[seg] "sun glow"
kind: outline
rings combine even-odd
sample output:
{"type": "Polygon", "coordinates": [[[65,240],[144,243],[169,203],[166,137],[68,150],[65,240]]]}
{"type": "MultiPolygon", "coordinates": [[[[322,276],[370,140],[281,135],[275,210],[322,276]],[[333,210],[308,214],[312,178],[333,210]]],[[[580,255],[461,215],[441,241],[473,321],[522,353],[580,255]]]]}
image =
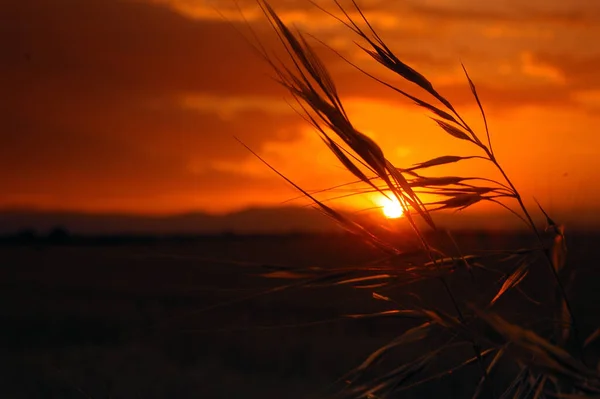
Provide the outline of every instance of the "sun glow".
{"type": "Polygon", "coordinates": [[[403,214],[403,210],[401,205],[396,198],[390,199],[383,197],[379,202],[383,213],[386,218],[393,219],[400,218],[403,214]]]}

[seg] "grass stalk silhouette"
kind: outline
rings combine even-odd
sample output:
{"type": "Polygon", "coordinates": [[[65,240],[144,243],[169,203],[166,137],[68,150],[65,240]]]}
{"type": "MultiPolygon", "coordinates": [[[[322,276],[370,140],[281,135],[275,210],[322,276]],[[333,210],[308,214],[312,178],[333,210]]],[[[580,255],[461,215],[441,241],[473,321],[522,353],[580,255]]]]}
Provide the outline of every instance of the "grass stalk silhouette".
{"type": "Polygon", "coordinates": [[[351,318],[402,317],[422,319],[420,324],[403,332],[394,340],[371,355],[345,378],[340,396],[351,398],[377,398],[396,394],[450,375],[455,371],[474,363],[479,363],[481,374],[471,397],[492,396],[493,389],[487,386],[492,372],[509,361],[519,369],[500,397],[581,397],[600,394],[600,377],[598,370],[588,367],[583,359],[583,348],[600,334],[594,334],[583,342],[560,273],[564,269],[567,252],[563,228],[555,223],[538,203],[553,239],[552,247],[548,247],[521,195],[502,166],[494,151],[486,115],[476,87],[464,66],[465,77],[482,117],[485,130],[485,138],[474,131],[455,108],[426,77],[399,59],[380,37],[355,0],[349,0],[357,19],[338,0],[334,0],[339,16],[314,3],[320,9],[345,26],[363,42],[357,44],[371,59],[435,99],[436,104],[413,95],[371,74],[316,38],[357,70],[425,109],[441,130],[455,139],[468,142],[478,153],[466,156],[443,155],[406,167],[398,167],[391,162],[377,143],[354,127],[347,114],[331,75],[302,32],[290,30],[267,1],[256,0],[287,53],[287,64],[270,53],[254,35],[253,49],[273,70],[276,79],[295,99],[305,120],[313,126],[323,142],[356,180],[350,183],[311,193],[303,189],[246,146],[258,158],[312,201],[315,207],[345,228],[386,253],[386,263],[376,270],[349,268],[335,279],[325,279],[324,284],[376,287],[393,286],[396,282],[439,281],[451,302],[455,315],[418,305],[403,307],[389,297],[373,291],[373,299],[395,305],[394,309],[371,314],[346,315],[351,318]],[[462,210],[487,201],[504,208],[525,224],[535,239],[538,245],[513,250],[464,254],[449,232],[438,227],[432,214],[446,210],[462,210]],[[345,187],[350,190],[342,197],[375,193],[396,200],[402,207],[407,221],[422,247],[424,257],[417,267],[407,259],[413,256],[359,222],[325,204],[339,196],[321,199],[317,196],[345,187]],[[494,308],[498,301],[512,292],[522,292],[520,285],[540,258],[547,267],[555,286],[557,302],[554,306],[559,322],[547,336],[532,328],[510,320],[494,308]],[[474,295],[487,294],[484,302],[461,301],[450,288],[446,278],[457,270],[500,271],[495,267],[501,262],[511,262],[510,272],[505,272],[502,286],[492,294],[480,293],[476,283],[472,288],[474,295]],[[435,333],[448,336],[445,344],[393,369],[380,370],[381,360],[403,345],[424,341],[435,333]],[[502,180],[473,176],[426,176],[428,169],[480,159],[492,164],[502,180]],[[472,346],[474,356],[451,368],[431,375],[423,376],[436,358],[462,342],[472,346]],[[421,194],[433,195],[437,200],[424,203],[421,194]],[[439,249],[438,241],[446,242],[453,251],[439,249]],[[358,189],[350,187],[360,183],[366,188],[358,189]]]}

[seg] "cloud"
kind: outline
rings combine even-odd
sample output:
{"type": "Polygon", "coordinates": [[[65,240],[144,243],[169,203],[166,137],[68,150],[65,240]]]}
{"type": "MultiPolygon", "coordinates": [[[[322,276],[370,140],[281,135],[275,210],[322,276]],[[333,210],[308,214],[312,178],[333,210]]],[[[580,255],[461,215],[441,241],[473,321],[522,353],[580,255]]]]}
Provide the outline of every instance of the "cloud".
{"type": "Polygon", "coordinates": [[[587,89],[600,88],[600,74],[597,73],[600,68],[600,54],[566,54],[546,52],[536,54],[537,59],[562,74],[571,88],[580,90],[587,89]]]}
{"type": "MultiPolygon", "coordinates": [[[[0,96],[0,181],[4,183],[0,204],[21,203],[94,208],[169,209],[179,206],[225,207],[248,202],[272,201],[291,190],[277,178],[253,169],[251,155],[232,139],[237,135],[255,150],[269,154],[277,161],[285,158],[286,150],[296,150],[308,156],[321,156],[305,138],[306,124],[284,103],[287,93],[272,80],[272,72],[237,32],[252,38],[244,22],[234,18],[235,8],[221,8],[232,23],[225,22],[211,7],[224,2],[115,0],[41,0],[34,2],[7,0],[0,7],[0,85],[8,95],[0,96]]],[[[538,5],[513,15],[508,0],[491,9],[482,2],[382,2],[365,0],[360,4],[399,57],[428,75],[439,90],[465,109],[475,105],[460,69],[459,57],[467,64],[487,109],[498,112],[510,112],[525,106],[576,107],[582,100],[573,93],[598,87],[598,57],[588,54],[593,31],[587,22],[595,16],[591,2],[579,12],[554,6],[545,11],[538,5]],[[533,34],[525,38],[517,33],[527,24],[537,24],[556,38],[542,43],[533,34]],[[513,33],[486,38],[481,32],[493,22],[513,33]],[[509,73],[498,66],[506,64],[511,68],[509,73]],[[563,77],[567,85],[555,84],[563,77]]],[[[362,101],[421,112],[402,97],[367,78],[319,44],[314,47],[331,71],[346,102],[362,101]]],[[[329,42],[360,65],[373,65],[353,43],[350,32],[304,1],[272,1],[284,17],[329,42]]],[[[248,20],[259,41],[285,60],[278,38],[260,15],[250,15],[248,20]]],[[[413,93],[415,89],[375,64],[368,69],[413,93]]],[[[307,181],[308,159],[301,158],[288,169],[307,181]]],[[[249,13],[254,0],[238,2],[249,13]]]]}
{"type": "MultiPolygon", "coordinates": [[[[274,92],[266,73],[270,71],[251,51],[249,47],[232,27],[220,21],[193,21],[165,7],[137,2],[109,0],[90,0],[83,2],[71,0],[41,1],[32,6],[16,0],[12,0],[4,8],[3,35],[0,39],[3,49],[9,49],[3,55],[2,71],[5,79],[15,88],[45,85],[45,89],[63,93],[70,92],[77,95],[109,96],[132,95],[152,96],[171,95],[178,92],[200,91],[213,94],[250,93],[257,95],[274,92]]],[[[267,45],[273,45],[275,38],[266,36],[267,45]]]]}
{"type": "Polygon", "coordinates": [[[521,71],[526,75],[543,79],[555,84],[563,85],[566,83],[567,79],[563,72],[554,66],[541,62],[535,58],[533,54],[529,52],[523,52],[521,55],[521,71]]]}
{"type": "MultiPolygon", "coordinates": [[[[494,2],[482,2],[478,0],[429,0],[386,2],[375,0],[363,0],[358,3],[362,11],[366,13],[371,21],[382,28],[398,28],[408,19],[434,20],[449,23],[462,23],[472,21],[487,23],[492,22],[509,22],[566,24],[567,25],[587,23],[592,24],[600,14],[600,8],[594,0],[578,0],[565,3],[559,0],[540,0],[530,1],[526,4],[512,0],[498,0],[494,2]]],[[[217,19],[224,17],[234,20],[256,20],[262,18],[262,13],[254,0],[151,0],[155,3],[167,5],[184,14],[196,19],[217,19]]],[[[271,0],[269,2],[286,22],[300,24],[305,26],[316,25],[329,27],[338,25],[332,19],[326,16],[310,2],[302,0],[271,0]]],[[[317,3],[340,18],[344,14],[336,7],[334,1],[317,3]]],[[[342,0],[341,4],[351,17],[360,20],[360,15],[354,8],[351,2],[342,0]]]]}
{"type": "Polygon", "coordinates": [[[243,159],[249,155],[232,137],[238,135],[257,150],[268,141],[293,139],[296,124],[302,121],[293,112],[283,113],[271,108],[272,97],[283,93],[266,75],[267,69],[231,27],[220,22],[193,21],[162,6],[136,2],[95,0],[84,1],[56,0],[25,4],[19,1],[3,2],[1,46],[5,50],[0,65],[1,86],[9,93],[0,99],[1,130],[0,143],[0,179],[4,184],[1,202],[10,202],[17,198],[51,198],[83,203],[90,198],[130,197],[139,198],[155,193],[183,190],[188,186],[208,188],[215,183],[208,166],[216,159],[243,159]]]}

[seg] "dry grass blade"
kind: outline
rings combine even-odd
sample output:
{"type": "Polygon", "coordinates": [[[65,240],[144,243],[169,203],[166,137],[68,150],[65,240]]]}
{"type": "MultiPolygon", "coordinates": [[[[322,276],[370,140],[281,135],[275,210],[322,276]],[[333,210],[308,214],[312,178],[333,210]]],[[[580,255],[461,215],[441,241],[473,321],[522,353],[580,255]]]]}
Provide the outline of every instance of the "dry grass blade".
{"type": "Polygon", "coordinates": [[[470,187],[467,189],[463,189],[464,192],[469,192],[479,194],[481,195],[494,192],[499,192],[499,190],[495,188],[489,187],[470,187]]]}
{"type": "Polygon", "coordinates": [[[370,50],[358,45],[365,52],[378,62],[387,68],[401,76],[407,80],[419,86],[429,92],[434,91],[431,83],[421,74],[414,69],[398,59],[389,49],[381,47],[369,39],[367,38],[371,46],[373,46],[374,50],[370,50]]]}
{"type": "Polygon", "coordinates": [[[494,304],[497,300],[509,290],[519,285],[523,280],[529,272],[530,262],[526,259],[514,270],[507,276],[502,286],[498,292],[495,296],[490,302],[490,306],[494,304]]]}
{"type": "MultiPolygon", "coordinates": [[[[266,1],[258,2],[266,15],[271,17],[270,21],[272,21],[277,29],[282,35],[282,42],[285,46],[287,42],[286,49],[290,55],[294,54],[308,72],[314,79],[323,91],[334,104],[341,106],[333,81],[322,63],[308,44],[300,32],[297,32],[300,42],[281,20],[271,6],[266,1]]],[[[301,71],[300,66],[293,60],[300,73],[301,71]]],[[[303,80],[308,83],[306,79],[303,80]]]]}
{"type": "MultiPolygon", "coordinates": [[[[305,115],[299,114],[320,132],[322,136],[328,139],[328,141],[333,141],[327,133],[323,129],[321,126],[310,113],[304,105],[298,100],[298,96],[294,96],[297,102],[305,113],[305,115]]],[[[370,166],[349,151],[337,144],[337,148],[346,153],[351,157],[373,173],[376,172],[370,166]]],[[[350,127],[353,132],[354,130],[351,126],[350,122],[346,119],[340,100],[338,98],[339,105],[335,109],[334,113],[338,113],[344,114],[341,118],[337,118],[350,127]]],[[[332,125],[331,121],[325,121],[328,126],[335,132],[339,130],[337,126],[332,125]]],[[[343,134],[338,134],[347,144],[349,141],[343,134]]],[[[367,180],[372,181],[378,177],[372,177],[367,180]]],[[[341,186],[356,183],[351,182],[340,185],[341,186]]],[[[315,108],[318,113],[320,111],[315,108]]],[[[319,96],[315,94],[317,98],[319,96]]],[[[307,103],[311,103],[307,101],[307,103]]]]}
{"type": "MultiPolygon", "coordinates": [[[[483,190],[461,189],[446,189],[446,188],[438,186],[434,189],[430,187],[425,187],[429,190],[419,190],[415,192],[426,194],[444,197],[453,197],[460,196],[468,194],[473,195],[480,195],[484,194],[489,193],[489,191],[483,190]]],[[[482,199],[486,199],[490,197],[483,197],[482,195],[482,199]]]]}
{"type": "MultiPolygon", "coordinates": [[[[468,73],[465,66],[461,63],[462,68],[468,81],[471,91],[476,101],[481,113],[484,124],[488,142],[488,147],[491,155],[494,156],[489,131],[489,129],[486,116],[475,86],[468,73]]],[[[479,145],[483,146],[483,145],[476,135],[473,132],[473,138],[479,145]]]]}
{"type": "Polygon", "coordinates": [[[329,97],[331,101],[332,101],[341,107],[341,103],[338,96],[336,87],[327,69],[321,61],[312,50],[312,49],[304,37],[301,32],[297,31],[298,36],[302,40],[303,46],[308,63],[315,69],[310,75],[316,77],[317,81],[322,89],[329,97]]]}
{"type": "Polygon", "coordinates": [[[327,283],[324,285],[329,286],[334,285],[337,281],[341,279],[345,279],[352,275],[353,275],[352,271],[343,271],[340,272],[327,273],[318,277],[314,278],[309,281],[309,286],[318,286],[327,283]]]}
{"type": "Polygon", "coordinates": [[[600,327],[593,332],[593,333],[588,336],[584,342],[584,347],[589,345],[599,338],[600,336],[600,327]]]}
{"type": "Polygon", "coordinates": [[[347,318],[357,319],[374,318],[383,317],[394,316],[406,318],[424,318],[423,314],[417,311],[413,310],[404,310],[394,309],[396,310],[391,310],[374,313],[362,314],[353,314],[343,315],[347,318]]]}
{"type": "Polygon", "coordinates": [[[552,249],[552,262],[554,267],[557,272],[560,272],[564,267],[566,263],[567,252],[567,248],[565,239],[563,231],[560,226],[557,229],[557,233],[554,238],[552,249]]]}
{"type": "Polygon", "coordinates": [[[448,196],[452,197],[467,194],[475,194],[480,195],[489,194],[491,195],[482,198],[489,200],[503,195],[499,189],[491,187],[477,187],[462,183],[455,184],[447,184],[455,187],[445,187],[442,185],[436,185],[430,184],[424,185],[420,182],[425,178],[419,178],[421,179],[411,181],[411,185],[414,181],[417,187],[422,185],[423,190],[415,190],[415,193],[422,194],[429,194],[439,196],[448,196]]]}
{"type": "Polygon", "coordinates": [[[358,372],[366,370],[389,351],[394,348],[402,345],[423,340],[430,332],[432,324],[429,322],[425,322],[425,323],[407,330],[400,336],[371,354],[368,358],[354,370],[358,372]]]}
{"type": "Polygon", "coordinates": [[[460,124],[452,115],[440,109],[435,106],[417,98],[406,93],[393,87],[391,88],[400,93],[414,101],[418,105],[431,111],[438,116],[448,121],[453,123],[460,124]]]}
{"type": "MultiPolygon", "coordinates": [[[[468,359],[453,367],[449,369],[415,382],[407,385],[395,390],[394,392],[398,392],[408,390],[420,385],[430,382],[435,381],[448,376],[452,375],[456,372],[465,367],[475,363],[480,359],[476,356],[468,359]]],[[[496,349],[488,349],[480,353],[481,358],[485,357],[494,351],[496,349]]]]}
{"type": "Polygon", "coordinates": [[[557,228],[557,224],[554,221],[543,208],[539,202],[534,197],[534,199],[540,210],[542,212],[546,219],[548,229],[549,228],[553,228],[553,229],[557,228]]]}
{"type": "Polygon", "coordinates": [[[519,392],[524,384],[526,384],[526,380],[528,375],[528,368],[521,366],[521,369],[517,376],[516,376],[500,397],[500,399],[508,399],[509,396],[516,388],[517,390],[513,398],[520,396],[519,392]]]}
{"type": "Polygon", "coordinates": [[[474,179],[455,176],[447,176],[445,177],[423,177],[411,180],[409,183],[411,187],[420,187],[437,186],[441,186],[456,185],[464,181],[474,179]]]}
{"type": "Polygon", "coordinates": [[[346,155],[339,146],[339,145],[332,140],[329,136],[326,135],[322,138],[325,143],[335,155],[342,164],[353,174],[359,179],[383,194],[387,197],[373,182],[372,179],[368,178],[359,167],[354,164],[346,155]]]}
{"type": "MultiPolygon", "coordinates": [[[[558,226],[538,202],[534,198],[540,210],[545,216],[547,224],[547,230],[552,230],[555,234],[553,246],[550,254],[545,251],[546,258],[551,271],[556,281],[556,291],[559,305],[558,314],[559,319],[563,321],[563,327],[558,331],[559,339],[563,344],[568,339],[572,328],[574,338],[577,343],[581,356],[584,345],[582,342],[572,309],[567,296],[565,287],[561,279],[561,272],[565,272],[565,267],[567,250],[563,226],[558,226]]],[[[542,241],[538,232],[538,241],[542,241]]],[[[537,229],[533,227],[534,230],[537,234],[537,229]]],[[[534,222],[531,222],[532,227],[534,222]]]]}
{"type": "Polygon", "coordinates": [[[453,163],[463,160],[471,159],[476,158],[482,158],[477,156],[452,156],[449,155],[437,157],[432,159],[418,164],[405,170],[410,171],[421,169],[453,163]]]}
{"type": "Polygon", "coordinates": [[[519,249],[490,251],[489,254],[500,256],[498,261],[503,262],[511,261],[517,259],[522,259],[526,256],[528,256],[536,253],[539,249],[535,248],[517,248],[519,249]]]}
{"type": "Polygon", "coordinates": [[[485,198],[476,193],[472,194],[460,194],[446,200],[429,203],[428,205],[442,205],[436,208],[429,209],[430,212],[435,211],[449,209],[453,209],[462,210],[477,203],[485,198]]]}
{"type": "Polygon", "coordinates": [[[505,354],[506,348],[503,347],[498,350],[490,363],[487,368],[485,375],[481,377],[475,392],[472,397],[472,399],[477,399],[481,394],[483,390],[484,384],[489,378],[489,377],[501,358],[505,354]]]}
{"type": "Polygon", "coordinates": [[[390,298],[386,296],[379,294],[375,292],[373,292],[372,295],[373,298],[376,299],[389,302],[393,302],[394,301],[390,298]]]}
{"type": "Polygon", "coordinates": [[[530,367],[540,370],[545,374],[549,374],[561,379],[571,381],[576,385],[590,384],[595,388],[600,388],[600,376],[598,372],[587,367],[582,363],[574,358],[565,350],[551,343],[531,330],[522,327],[511,323],[496,314],[475,309],[477,315],[505,339],[505,343],[510,343],[511,354],[530,367]]]}
{"type": "Polygon", "coordinates": [[[360,155],[378,174],[380,178],[384,179],[387,175],[385,171],[386,161],[382,150],[374,141],[365,135],[355,130],[353,132],[354,139],[351,143],[352,149],[360,155]]]}
{"type": "Polygon", "coordinates": [[[414,69],[398,59],[386,45],[373,28],[356,2],[352,0],[354,6],[370,30],[374,38],[372,39],[351,19],[337,0],[335,0],[336,3],[352,25],[355,32],[369,43],[373,50],[367,49],[359,45],[360,48],[370,55],[377,61],[389,69],[393,71],[409,81],[419,86],[425,90],[433,94],[437,94],[434,89],[432,84],[421,74],[414,69]]]}
{"type": "Polygon", "coordinates": [[[369,276],[350,279],[340,281],[335,284],[337,285],[351,284],[353,283],[385,279],[390,279],[394,277],[394,276],[387,274],[381,274],[377,275],[373,275],[369,276]]]}
{"type": "Polygon", "coordinates": [[[455,120],[457,119],[449,113],[443,110],[400,89],[376,77],[365,70],[361,68],[343,56],[338,52],[334,50],[337,55],[349,64],[365,75],[377,82],[389,88],[405,97],[409,99],[419,106],[424,108],[432,112],[436,115],[448,121],[456,124],[461,125],[459,121],[455,120]]]}
{"type": "MultiPolygon", "coordinates": [[[[453,115],[398,88],[376,77],[365,70],[364,70],[327,44],[317,38],[314,38],[333,52],[344,61],[362,73],[375,81],[393,90],[411,100],[416,104],[427,109],[445,120],[465,127],[465,124],[458,121],[453,115]]],[[[351,29],[355,33],[362,37],[366,40],[371,43],[371,40],[351,19],[340,4],[336,2],[338,6],[346,16],[353,26],[343,21],[331,13],[325,10],[311,1],[318,8],[322,10],[351,29]]],[[[451,104],[434,90],[435,94],[434,96],[449,108],[452,112],[456,113],[451,104]]],[[[384,48],[386,44],[380,41],[381,44],[384,48]]],[[[369,52],[369,51],[360,46],[365,51],[369,52]]],[[[385,50],[391,54],[391,50],[385,50]]]]}
{"type": "Polygon", "coordinates": [[[422,312],[433,322],[443,327],[456,332],[461,331],[466,331],[465,327],[461,321],[457,318],[449,315],[441,311],[432,310],[428,309],[421,309],[421,313],[422,312]]]}
{"type": "Polygon", "coordinates": [[[454,265],[460,262],[465,263],[469,261],[478,260],[476,259],[481,259],[481,256],[473,255],[465,255],[458,257],[448,257],[427,262],[423,264],[423,267],[428,267],[454,265]]]}
{"type": "Polygon", "coordinates": [[[354,288],[359,289],[368,289],[370,290],[376,288],[380,288],[388,286],[391,283],[387,282],[383,282],[383,283],[370,284],[364,285],[360,285],[354,286],[354,288]]]}
{"type": "Polygon", "coordinates": [[[530,394],[533,388],[532,384],[526,379],[524,379],[516,386],[516,390],[512,398],[515,399],[528,399],[530,398],[530,394]]]}
{"type": "Polygon", "coordinates": [[[369,29],[373,37],[372,38],[362,30],[358,26],[343,9],[337,0],[335,0],[337,5],[344,13],[353,26],[356,33],[369,43],[373,50],[369,50],[359,45],[359,47],[388,69],[399,75],[408,81],[413,83],[420,87],[437,99],[447,108],[456,114],[455,110],[451,103],[437,92],[430,81],[423,75],[397,58],[380,37],[369,22],[358,5],[355,0],[352,0],[353,5],[369,29]]]}
{"type": "Polygon", "coordinates": [[[444,121],[434,118],[432,118],[442,129],[452,136],[459,139],[466,140],[473,143],[473,139],[472,139],[464,132],[458,128],[444,121]]]}
{"type": "MultiPolygon", "coordinates": [[[[546,218],[547,228],[554,232],[553,244],[550,250],[550,259],[555,272],[560,277],[565,277],[564,274],[568,274],[569,270],[565,267],[567,255],[567,249],[563,226],[558,226],[549,216],[540,204],[536,201],[537,205],[546,218]]],[[[559,343],[564,345],[569,338],[571,329],[571,317],[568,305],[559,287],[556,293],[556,299],[558,304],[557,317],[561,322],[556,328],[556,333],[559,343]]],[[[565,287],[569,283],[567,280],[565,287]]],[[[582,343],[582,348],[586,345],[582,343]]]]}
{"type": "Polygon", "coordinates": [[[408,362],[385,374],[356,387],[351,387],[348,393],[350,398],[372,398],[387,392],[391,392],[406,381],[422,372],[439,354],[443,348],[438,348],[431,351],[425,355],[412,362],[408,362]]]}
{"type": "Polygon", "coordinates": [[[535,392],[532,399],[539,399],[542,395],[543,391],[547,381],[547,376],[542,376],[540,380],[537,382],[537,386],[535,390],[535,392]]]}

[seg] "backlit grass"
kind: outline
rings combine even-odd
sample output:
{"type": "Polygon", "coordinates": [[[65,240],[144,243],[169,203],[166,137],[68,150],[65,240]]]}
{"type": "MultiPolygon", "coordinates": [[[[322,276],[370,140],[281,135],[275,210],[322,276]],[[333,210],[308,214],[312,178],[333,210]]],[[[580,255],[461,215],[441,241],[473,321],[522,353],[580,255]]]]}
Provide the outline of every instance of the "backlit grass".
{"type": "Polygon", "coordinates": [[[395,165],[386,156],[386,149],[354,127],[345,110],[333,79],[304,34],[290,29],[267,2],[259,0],[259,4],[286,51],[289,62],[281,62],[257,41],[252,42],[255,50],[272,68],[275,78],[295,99],[299,111],[354,179],[349,187],[363,186],[347,195],[367,195],[376,193],[399,205],[403,216],[420,244],[421,260],[415,264],[413,252],[407,253],[379,231],[328,204],[334,189],[311,193],[298,186],[255,153],[257,157],[311,200],[316,208],[365,241],[380,249],[386,256],[365,267],[336,268],[336,272],[307,270],[309,274],[322,273],[305,284],[353,285],[358,288],[372,290],[372,299],[383,303],[381,313],[346,315],[351,318],[402,317],[418,320],[413,328],[398,332],[398,337],[371,355],[341,380],[340,397],[358,398],[401,397],[406,390],[444,378],[451,378],[462,368],[477,364],[480,373],[472,382],[472,397],[530,398],[555,397],[574,398],[600,394],[600,373],[585,355],[585,347],[598,336],[598,332],[582,337],[565,288],[574,267],[566,263],[567,250],[564,227],[556,223],[542,208],[529,209],[494,151],[483,106],[475,85],[464,66],[465,80],[481,113],[485,130],[476,132],[430,80],[398,58],[377,33],[354,0],[347,7],[334,0],[338,15],[316,5],[350,30],[360,47],[374,61],[418,88],[425,97],[415,96],[369,73],[338,53],[347,62],[372,79],[374,84],[384,85],[422,108],[445,134],[470,144],[473,153],[464,155],[443,154],[413,165],[395,165]],[[439,212],[461,210],[487,202],[502,207],[526,226],[534,239],[535,245],[498,251],[476,251],[466,254],[455,244],[451,232],[438,226],[435,215],[439,212]],[[556,300],[537,305],[552,310],[553,317],[523,322],[498,305],[508,296],[514,296],[517,301],[534,301],[521,285],[531,272],[540,268],[550,277],[539,282],[556,293],[556,300]],[[428,307],[418,301],[397,301],[394,294],[401,290],[405,293],[415,283],[431,285],[430,290],[443,290],[451,307],[446,309],[428,307]],[[489,162],[496,170],[495,176],[430,176],[429,172],[459,162],[475,162],[489,162]],[[421,344],[423,351],[412,360],[398,364],[393,361],[394,352],[403,346],[421,344]],[[462,344],[468,346],[471,353],[460,362],[439,368],[446,355],[462,344]],[[466,271],[472,277],[464,292],[453,291],[447,279],[459,271],[466,271]],[[482,291],[474,271],[498,275],[499,283],[493,291],[482,291]],[[534,221],[534,212],[541,212],[548,227],[543,232],[534,221]],[[499,382],[493,378],[499,368],[510,377],[499,382]],[[350,17],[350,7],[360,19],[350,17]]]}

